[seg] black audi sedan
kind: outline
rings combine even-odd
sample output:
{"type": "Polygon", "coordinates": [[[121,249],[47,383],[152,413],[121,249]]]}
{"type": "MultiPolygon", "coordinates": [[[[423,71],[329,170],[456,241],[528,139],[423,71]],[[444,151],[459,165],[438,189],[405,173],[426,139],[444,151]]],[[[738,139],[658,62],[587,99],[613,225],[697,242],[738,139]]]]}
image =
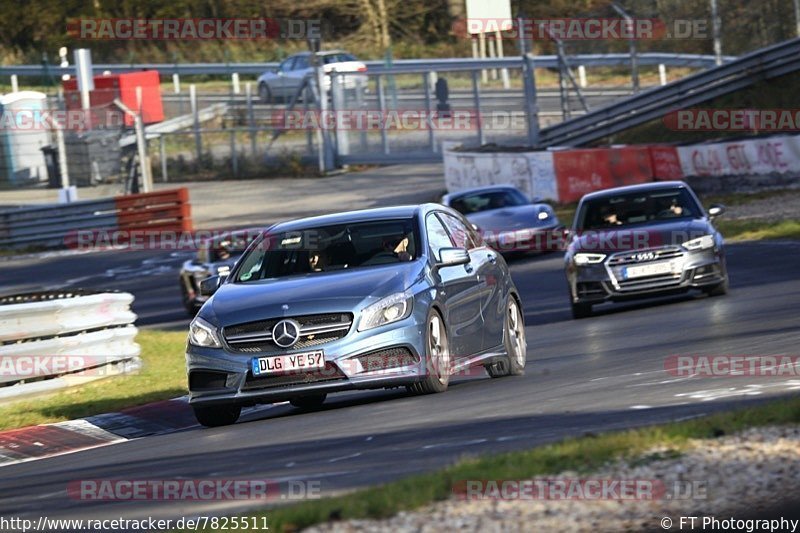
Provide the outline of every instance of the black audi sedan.
{"type": "Polygon", "coordinates": [[[704,210],[696,195],[686,183],[678,181],[643,184],[609,189],[586,194],[578,204],[572,228],[569,232],[565,263],[572,313],[574,318],[583,318],[591,315],[593,305],[598,303],[650,297],[664,293],[699,289],[712,296],[725,294],[729,287],[722,236],[713,225],[713,220],[724,212],[724,205],[713,205],[704,210]]]}

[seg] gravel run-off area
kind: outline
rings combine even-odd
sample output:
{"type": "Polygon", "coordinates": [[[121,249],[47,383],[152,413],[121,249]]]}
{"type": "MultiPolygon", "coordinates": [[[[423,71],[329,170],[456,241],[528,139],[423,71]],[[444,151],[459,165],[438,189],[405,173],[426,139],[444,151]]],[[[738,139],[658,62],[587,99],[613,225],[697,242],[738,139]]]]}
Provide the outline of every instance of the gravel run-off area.
{"type": "Polygon", "coordinates": [[[719,519],[747,519],[760,514],[764,515],[781,504],[783,498],[797,498],[800,492],[800,427],[782,426],[750,429],[737,434],[716,439],[692,441],[680,450],[654,449],[643,455],[644,459],[631,463],[617,462],[590,474],[569,472],[548,476],[547,480],[657,480],[666,489],[663,495],[655,493],[653,498],[613,500],[599,498],[549,499],[540,498],[508,500],[452,498],[412,512],[403,512],[386,520],[352,520],[322,524],[305,530],[322,533],[381,532],[407,532],[478,531],[485,532],[556,531],[586,532],[662,530],[662,519],[670,519],[672,531],[678,531],[680,516],[715,517],[719,519]],[[674,487],[681,487],[683,494],[675,498],[674,487]]]}

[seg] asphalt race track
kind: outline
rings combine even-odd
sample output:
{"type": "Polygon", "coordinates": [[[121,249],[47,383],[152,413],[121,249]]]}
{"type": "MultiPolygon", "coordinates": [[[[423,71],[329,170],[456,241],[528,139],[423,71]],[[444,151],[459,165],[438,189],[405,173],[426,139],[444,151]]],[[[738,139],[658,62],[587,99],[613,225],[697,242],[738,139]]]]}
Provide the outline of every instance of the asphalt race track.
{"type": "MultiPolygon", "coordinates": [[[[512,272],[523,297],[529,348],[526,376],[493,380],[482,375],[456,379],[445,394],[412,398],[400,390],[333,395],[321,411],[304,413],[282,404],[257,412],[228,428],[188,430],[0,468],[0,512],[2,516],[102,518],[178,517],[241,511],[247,504],[241,502],[187,503],[149,501],[104,503],[79,501],[66,497],[67,482],[84,479],[176,479],[226,478],[319,481],[325,495],[440,467],[467,455],[518,449],[574,435],[692,417],[800,390],[798,377],[676,377],[665,371],[665,359],[673,355],[797,355],[800,241],[728,245],[731,291],[727,296],[714,298],[691,294],[597,309],[597,316],[574,322],[570,317],[560,253],[512,260],[512,272]]],[[[184,256],[148,252],[116,252],[0,262],[4,291],[46,286],[109,287],[133,292],[137,297],[135,309],[144,325],[181,327],[188,322],[180,306],[176,270],[184,256]]]]}

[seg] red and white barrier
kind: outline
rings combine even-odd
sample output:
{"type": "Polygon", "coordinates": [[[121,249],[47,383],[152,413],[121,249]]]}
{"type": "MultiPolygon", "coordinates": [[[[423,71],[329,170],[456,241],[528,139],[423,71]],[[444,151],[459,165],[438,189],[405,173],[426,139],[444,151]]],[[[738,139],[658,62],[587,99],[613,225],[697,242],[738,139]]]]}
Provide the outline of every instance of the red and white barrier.
{"type": "Polygon", "coordinates": [[[608,188],[660,180],[681,180],[692,177],[765,176],[780,174],[800,174],[800,135],[778,135],[764,138],[684,146],[650,145],[529,152],[482,152],[454,151],[452,145],[444,148],[444,161],[447,189],[451,192],[466,188],[495,184],[511,184],[532,196],[537,196],[563,203],[575,202],[587,193],[608,188]]]}
{"type": "Polygon", "coordinates": [[[800,136],[780,135],[770,137],[700,145],[682,146],[677,148],[683,173],[687,176],[734,176],[800,173],[800,136]]]}

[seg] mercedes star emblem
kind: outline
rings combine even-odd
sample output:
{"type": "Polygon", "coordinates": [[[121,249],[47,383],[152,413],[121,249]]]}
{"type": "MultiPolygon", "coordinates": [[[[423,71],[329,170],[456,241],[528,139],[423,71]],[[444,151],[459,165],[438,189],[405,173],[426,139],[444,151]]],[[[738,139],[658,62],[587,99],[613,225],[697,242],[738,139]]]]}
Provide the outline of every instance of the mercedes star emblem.
{"type": "Polygon", "coordinates": [[[299,340],[300,334],[300,326],[298,322],[288,319],[279,321],[273,328],[272,331],[273,342],[280,347],[284,348],[288,348],[294,345],[299,340]]]}

